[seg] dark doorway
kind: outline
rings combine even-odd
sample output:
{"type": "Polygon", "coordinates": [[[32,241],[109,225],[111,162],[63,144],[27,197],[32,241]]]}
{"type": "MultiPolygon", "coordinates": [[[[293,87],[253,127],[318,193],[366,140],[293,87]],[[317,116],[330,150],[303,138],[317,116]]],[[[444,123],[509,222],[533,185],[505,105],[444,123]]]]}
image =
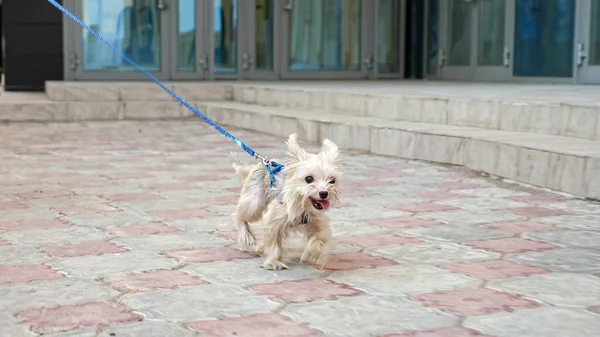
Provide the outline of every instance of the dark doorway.
{"type": "Polygon", "coordinates": [[[45,82],[49,80],[63,80],[63,48],[62,13],[45,0],[3,0],[2,5],[1,21],[2,27],[2,66],[5,78],[5,91],[43,91],[45,82]]]}

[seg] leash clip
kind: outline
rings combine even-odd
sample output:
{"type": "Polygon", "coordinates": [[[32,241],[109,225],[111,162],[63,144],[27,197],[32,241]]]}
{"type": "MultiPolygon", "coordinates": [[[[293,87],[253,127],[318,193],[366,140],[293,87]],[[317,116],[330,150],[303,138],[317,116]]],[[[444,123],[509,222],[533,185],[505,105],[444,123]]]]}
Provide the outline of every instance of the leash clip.
{"type": "Polygon", "coordinates": [[[261,155],[255,152],[254,157],[257,159],[261,160],[264,165],[268,167],[273,167],[273,164],[271,162],[268,158],[261,155]]]}

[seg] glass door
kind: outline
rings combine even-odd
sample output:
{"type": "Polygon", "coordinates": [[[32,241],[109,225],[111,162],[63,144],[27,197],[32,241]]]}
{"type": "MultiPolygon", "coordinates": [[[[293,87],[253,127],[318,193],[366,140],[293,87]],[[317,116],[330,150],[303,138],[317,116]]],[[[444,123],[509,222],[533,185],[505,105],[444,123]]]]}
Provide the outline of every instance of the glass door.
{"type": "Polygon", "coordinates": [[[582,0],[578,16],[580,20],[579,38],[576,47],[575,62],[578,67],[578,82],[586,84],[600,84],[600,0],[582,0]]]}
{"type": "Polygon", "coordinates": [[[195,79],[204,79],[208,77],[209,63],[210,58],[209,49],[209,31],[206,22],[209,21],[209,1],[205,0],[201,1],[191,0],[179,0],[169,2],[170,6],[169,10],[170,34],[170,46],[169,44],[170,56],[169,61],[170,79],[178,80],[195,79]]]}
{"type": "Polygon", "coordinates": [[[368,0],[284,0],[281,4],[282,20],[281,39],[282,43],[281,78],[367,78],[373,66],[373,56],[363,46],[366,33],[364,27],[367,9],[372,2],[368,0]]]}
{"type": "Polygon", "coordinates": [[[374,0],[374,18],[371,25],[374,31],[373,43],[367,47],[373,51],[372,60],[373,58],[372,75],[373,78],[399,78],[404,76],[405,35],[406,29],[406,0],[374,0]]]}
{"type": "Polygon", "coordinates": [[[447,27],[444,37],[442,54],[441,70],[441,77],[448,79],[490,81],[507,81],[511,75],[511,57],[510,48],[513,25],[508,22],[507,18],[511,17],[510,11],[514,5],[514,0],[451,0],[441,2],[441,10],[444,18],[442,27],[447,27]]]}
{"type": "Polygon", "coordinates": [[[507,19],[515,16],[508,12],[514,8],[514,0],[477,0],[476,17],[476,56],[474,74],[474,80],[485,81],[485,80],[500,81],[509,81],[512,72],[511,50],[514,24],[507,19]]]}
{"type": "Polygon", "coordinates": [[[440,2],[442,17],[442,27],[447,27],[443,31],[443,46],[440,57],[442,58],[440,73],[442,78],[449,79],[469,80],[473,78],[474,74],[473,58],[476,53],[474,45],[476,34],[474,25],[476,13],[476,7],[473,0],[449,0],[440,2]]]}
{"type": "Polygon", "coordinates": [[[239,44],[241,31],[240,26],[240,3],[243,1],[233,0],[209,0],[209,6],[208,11],[210,14],[209,23],[210,21],[209,30],[207,37],[209,41],[209,78],[214,79],[236,79],[240,77],[241,59],[240,45],[239,44]]]}
{"type": "MultiPolygon", "coordinates": [[[[65,1],[65,5],[105,39],[121,50],[134,61],[148,70],[155,76],[165,80],[169,78],[169,58],[168,33],[169,13],[167,3],[161,0],[72,0],[65,1]]],[[[66,58],[66,65],[70,79],[89,80],[115,79],[124,80],[146,79],[144,75],[131,66],[109,48],[91,34],[74,23],[69,23],[72,36],[66,36],[66,42],[70,44],[70,50],[66,58]]]]}
{"type": "Polygon", "coordinates": [[[276,56],[276,52],[281,34],[274,28],[279,26],[280,16],[275,14],[278,4],[276,0],[245,0],[240,2],[240,13],[243,13],[240,18],[240,27],[241,71],[241,78],[246,79],[276,79],[278,74],[274,71],[279,67],[279,60],[276,56]]]}

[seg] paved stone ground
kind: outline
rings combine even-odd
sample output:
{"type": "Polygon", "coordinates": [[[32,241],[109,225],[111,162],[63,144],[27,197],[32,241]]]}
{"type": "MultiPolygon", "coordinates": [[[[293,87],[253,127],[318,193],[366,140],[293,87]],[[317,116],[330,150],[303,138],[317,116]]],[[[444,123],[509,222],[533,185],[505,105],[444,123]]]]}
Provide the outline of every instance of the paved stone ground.
{"type": "MultiPolygon", "coordinates": [[[[261,259],[237,248],[229,216],[233,209],[239,186],[225,154],[235,148],[212,130],[195,120],[174,122],[122,122],[75,124],[21,124],[0,126],[0,336],[229,336],[403,336],[590,337],[600,332],[600,205],[500,183],[458,169],[348,152],[343,205],[330,211],[335,239],[334,254],[323,270],[293,262],[300,249],[294,240],[289,251],[291,270],[273,272],[260,268],[261,259]]],[[[284,140],[240,130],[235,134],[269,156],[282,153],[284,140]]]]}

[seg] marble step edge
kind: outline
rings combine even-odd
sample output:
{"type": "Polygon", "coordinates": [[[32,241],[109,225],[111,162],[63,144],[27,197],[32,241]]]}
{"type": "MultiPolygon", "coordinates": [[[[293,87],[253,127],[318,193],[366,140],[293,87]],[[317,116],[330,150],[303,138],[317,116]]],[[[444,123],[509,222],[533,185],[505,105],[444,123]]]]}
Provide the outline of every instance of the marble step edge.
{"type": "Polygon", "coordinates": [[[384,118],[398,120],[473,127],[499,130],[529,132],[589,139],[600,140],[600,106],[598,102],[586,104],[548,102],[533,98],[527,101],[522,99],[496,98],[443,97],[397,93],[389,94],[358,93],[349,91],[339,91],[323,89],[276,88],[265,86],[255,86],[240,84],[233,87],[233,100],[242,103],[285,108],[325,110],[347,115],[384,118]]]}
{"type": "Polygon", "coordinates": [[[127,102],[58,102],[52,101],[20,102],[6,102],[0,103],[0,122],[65,122],[88,121],[115,120],[171,119],[185,117],[192,114],[176,101],[165,101],[127,102]]]}
{"type": "Polygon", "coordinates": [[[464,166],[479,171],[525,183],[573,194],[582,197],[600,199],[600,183],[594,177],[600,176],[600,142],[567,137],[482,129],[425,123],[394,121],[370,117],[345,116],[332,113],[266,107],[230,102],[206,102],[198,104],[208,116],[220,124],[252,130],[284,137],[296,131],[301,139],[311,142],[319,142],[326,138],[334,140],[341,148],[366,151],[376,154],[464,166]]]}
{"type": "MultiPolygon", "coordinates": [[[[78,81],[74,82],[62,81],[47,81],[45,87],[45,91],[50,100],[58,102],[135,102],[158,101],[175,101],[172,97],[160,87],[154,83],[149,81],[125,82],[127,81],[111,82],[96,81],[92,82],[78,81]]],[[[226,82],[164,82],[165,85],[181,97],[188,101],[212,101],[233,100],[233,87],[226,82]]]]}

